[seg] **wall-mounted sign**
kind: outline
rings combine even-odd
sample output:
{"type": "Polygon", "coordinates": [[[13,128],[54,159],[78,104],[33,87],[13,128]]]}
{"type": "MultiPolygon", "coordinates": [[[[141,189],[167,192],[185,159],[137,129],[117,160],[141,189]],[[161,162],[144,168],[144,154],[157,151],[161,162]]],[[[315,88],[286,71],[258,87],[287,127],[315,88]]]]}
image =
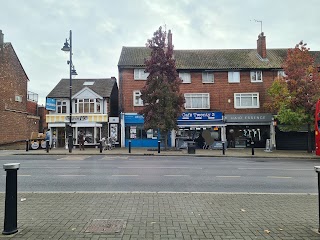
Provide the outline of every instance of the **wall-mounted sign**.
{"type": "Polygon", "coordinates": [[[109,123],[119,123],[119,117],[109,117],[109,123]]]}
{"type": "Polygon", "coordinates": [[[260,113],[256,114],[225,114],[225,122],[230,122],[237,123],[244,122],[248,123],[257,122],[264,122],[269,123],[271,122],[273,118],[272,114],[268,113],[260,113]]]}
{"type": "Polygon", "coordinates": [[[46,109],[50,111],[56,111],[56,99],[48,98],[46,100],[46,109]]]}
{"type": "Polygon", "coordinates": [[[183,112],[181,116],[179,118],[178,116],[178,121],[221,121],[222,119],[222,112],[183,112]]]}
{"type": "MultiPolygon", "coordinates": [[[[88,116],[72,116],[72,122],[81,122],[88,121],[88,116]]],[[[69,122],[70,118],[70,116],[66,116],[65,118],[65,122],[69,122]]]]}
{"type": "Polygon", "coordinates": [[[136,114],[132,115],[133,114],[128,115],[130,114],[126,114],[125,113],[124,118],[126,124],[129,123],[144,123],[144,119],[143,115],[136,114]]]}

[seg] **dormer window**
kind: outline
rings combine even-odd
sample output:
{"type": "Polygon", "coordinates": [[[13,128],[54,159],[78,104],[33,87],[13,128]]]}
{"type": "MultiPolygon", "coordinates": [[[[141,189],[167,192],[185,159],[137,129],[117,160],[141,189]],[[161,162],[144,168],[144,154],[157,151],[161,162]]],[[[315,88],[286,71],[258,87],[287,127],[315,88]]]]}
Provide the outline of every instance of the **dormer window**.
{"type": "Polygon", "coordinates": [[[82,84],[85,86],[90,86],[94,85],[94,82],[92,81],[86,81],[82,84]]]}

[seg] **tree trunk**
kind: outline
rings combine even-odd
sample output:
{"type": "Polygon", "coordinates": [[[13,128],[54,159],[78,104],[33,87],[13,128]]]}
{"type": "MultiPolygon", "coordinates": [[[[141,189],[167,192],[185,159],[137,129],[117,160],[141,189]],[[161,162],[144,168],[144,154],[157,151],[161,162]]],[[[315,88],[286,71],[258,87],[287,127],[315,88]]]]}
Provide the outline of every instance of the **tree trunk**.
{"type": "Polygon", "coordinates": [[[311,135],[311,126],[309,122],[308,124],[308,138],[307,136],[308,140],[307,138],[308,149],[308,153],[311,153],[312,151],[311,135]]]}
{"type": "Polygon", "coordinates": [[[164,140],[165,142],[164,141],[165,147],[165,151],[167,151],[168,145],[168,132],[165,132],[164,140]]]}

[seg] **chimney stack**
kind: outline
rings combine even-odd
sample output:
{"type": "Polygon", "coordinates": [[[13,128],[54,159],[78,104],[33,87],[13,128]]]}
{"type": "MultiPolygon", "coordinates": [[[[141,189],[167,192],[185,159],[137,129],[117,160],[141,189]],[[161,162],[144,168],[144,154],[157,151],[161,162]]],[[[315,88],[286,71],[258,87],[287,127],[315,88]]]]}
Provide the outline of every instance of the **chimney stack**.
{"type": "Polygon", "coordinates": [[[266,48],[266,37],[265,37],[263,32],[260,33],[262,34],[259,34],[257,42],[257,51],[258,53],[262,59],[266,59],[267,55],[266,48]]]}

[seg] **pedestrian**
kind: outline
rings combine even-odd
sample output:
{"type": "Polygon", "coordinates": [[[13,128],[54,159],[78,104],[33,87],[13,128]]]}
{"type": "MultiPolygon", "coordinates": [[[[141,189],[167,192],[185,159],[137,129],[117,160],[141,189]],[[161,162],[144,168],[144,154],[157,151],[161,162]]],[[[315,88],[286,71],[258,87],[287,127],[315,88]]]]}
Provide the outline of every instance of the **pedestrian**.
{"type": "Polygon", "coordinates": [[[78,136],[79,144],[79,146],[80,150],[84,150],[84,135],[82,131],[83,130],[81,130],[78,136]]]}
{"type": "Polygon", "coordinates": [[[52,138],[50,129],[49,128],[46,132],[45,141],[47,142],[48,140],[49,144],[49,148],[51,149],[51,146],[52,138]]]}

